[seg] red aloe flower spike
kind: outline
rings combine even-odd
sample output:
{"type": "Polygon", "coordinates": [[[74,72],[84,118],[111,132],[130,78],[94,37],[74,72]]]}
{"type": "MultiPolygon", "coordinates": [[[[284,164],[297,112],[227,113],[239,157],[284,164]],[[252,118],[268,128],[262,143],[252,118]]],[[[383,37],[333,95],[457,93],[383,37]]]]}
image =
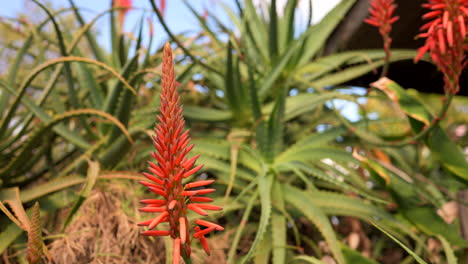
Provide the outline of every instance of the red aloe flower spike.
{"type": "Polygon", "coordinates": [[[391,55],[391,50],[390,50],[392,39],[390,36],[390,33],[392,29],[392,24],[396,22],[400,18],[397,16],[392,16],[397,6],[394,2],[394,0],[371,0],[370,4],[371,6],[369,10],[371,16],[363,21],[367,23],[378,28],[379,28],[379,32],[383,39],[385,54],[386,52],[385,61],[385,65],[382,71],[382,76],[386,76],[388,69],[388,65],[391,55]]]}
{"type": "Polygon", "coordinates": [[[423,16],[424,19],[429,19],[431,20],[420,28],[426,32],[418,35],[418,37],[426,38],[425,45],[420,48],[414,62],[417,62],[427,52],[429,52],[433,61],[444,76],[444,89],[447,94],[456,94],[459,90],[459,78],[464,66],[463,62],[466,57],[465,52],[468,48],[464,43],[466,38],[466,30],[468,18],[468,0],[428,0],[428,3],[421,5],[430,11],[423,16]]]}
{"type": "Polygon", "coordinates": [[[119,12],[118,16],[119,22],[119,27],[121,31],[123,29],[123,25],[125,18],[125,17],[128,12],[132,7],[132,0],[113,0],[112,5],[115,8],[119,7],[120,8],[118,12],[119,12]]]}
{"type": "Polygon", "coordinates": [[[224,229],[219,225],[198,219],[196,223],[208,228],[201,231],[198,225],[192,231],[187,217],[187,211],[191,210],[206,217],[206,210],[223,210],[219,206],[204,204],[197,204],[193,202],[207,203],[214,200],[199,195],[211,193],[216,190],[204,187],[214,182],[213,180],[203,180],[181,184],[184,179],[195,174],[201,169],[203,165],[195,165],[198,155],[193,157],[188,156],[194,145],[190,144],[189,131],[184,129],[185,122],[182,113],[182,109],[177,91],[177,84],[175,77],[170,45],[166,44],[164,48],[162,70],[162,90],[160,96],[161,101],[160,108],[160,114],[157,118],[159,122],[154,128],[153,144],[156,150],[150,154],[157,162],[148,162],[150,173],[142,173],[151,182],[139,181],[142,185],[146,186],[151,192],[162,196],[162,198],[140,200],[145,206],[139,210],[143,212],[160,213],[157,217],[139,223],[140,226],[147,226],[148,230],[141,234],[149,236],[165,236],[169,235],[174,239],[173,250],[173,263],[180,263],[180,257],[189,258],[191,251],[191,236],[198,237],[205,251],[209,254],[209,247],[204,235],[215,230],[220,231],[224,229]],[[155,230],[150,230],[157,227],[161,222],[169,222],[169,231],[155,230]],[[192,190],[200,187],[205,189],[192,190]]]}

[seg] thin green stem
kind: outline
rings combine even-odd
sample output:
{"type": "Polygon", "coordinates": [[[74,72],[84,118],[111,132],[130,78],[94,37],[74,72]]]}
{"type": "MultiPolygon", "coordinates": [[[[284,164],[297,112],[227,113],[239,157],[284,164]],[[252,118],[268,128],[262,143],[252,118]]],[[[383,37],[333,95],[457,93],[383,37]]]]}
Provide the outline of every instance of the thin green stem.
{"type": "Polygon", "coordinates": [[[384,65],[382,69],[381,78],[384,77],[386,77],[388,73],[389,69],[390,59],[391,55],[390,51],[386,51],[385,50],[386,54],[384,58],[384,65]]]}

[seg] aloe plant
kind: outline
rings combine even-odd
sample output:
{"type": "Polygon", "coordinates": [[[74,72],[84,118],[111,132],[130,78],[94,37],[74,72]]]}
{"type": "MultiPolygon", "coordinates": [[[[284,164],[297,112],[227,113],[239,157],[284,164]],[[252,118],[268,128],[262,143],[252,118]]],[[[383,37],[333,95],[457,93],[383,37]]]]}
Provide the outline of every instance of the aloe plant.
{"type": "MultiPolygon", "coordinates": [[[[355,88],[346,86],[346,82],[396,61],[413,59],[418,52],[410,50],[390,50],[388,28],[384,29],[385,50],[356,50],[324,55],[322,51],[327,39],[356,1],[343,0],[318,23],[301,27],[296,22],[298,0],[289,0],[282,15],[277,14],[277,1],[273,0],[266,10],[257,10],[252,0],[235,1],[234,9],[221,4],[233,26],[226,24],[215,14],[199,15],[190,1],[183,2],[200,23],[200,32],[195,38],[174,34],[164,18],[165,1],[149,0],[153,13],[166,32],[174,49],[176,81],[181,95],[177,102],[184,105],[183,112],[195,146],[192,151],[204,167],[199,170],[217,181],[179,182],[185,196],[194,196],[193,187],[212,183],[217,190],[212,197],[223,204],[223,211],[210,214],[210,221],[197,220],[194,233],[201,241],[188,247],[190,238],[183,230],[191,223],[177,213],[169,220],[164,213],[141,224],[153,228],[170,220],[169,230],[147,230],[146,235],[171,235],[175,241],[166,242],[166,263],[177,262],[190,251],[209,264],[210,258],[197,253],[203,250],[226,257],[227,263],[321,263],[332,257],[336,263],[376,263],[381,260],[384,249],[400,250],[405,256],[401,263],[428,261],[434,253],[425,245],[436,237],[445,253],[439,257],[451,264],[462,258],[462,251],[467,245],[458,230],[457,220],[449,222],[441,211],[448,202],[458,201],[453,192],[466,187],[466,163],[462,152],[446,131],[446,122],[420,99],[426,97],[385,78],[371,85],[368,95],[354,94],[355,88]],[[359,107],[361,119],[352,123],[336,106],[339,99],[359,107]],[[222,223],[226,235],[210,234],[211,241],[228,240],[229,249],[209,248],[204,235],[223,228],[211,221],[222,223]],[[372,245],[362,250],[349,241],[359,233],[362,248],[367,237],[372,245]],[[388,111],[375,119],[367,118],[366,111],[388,111]],[[351,218],[354,224],[352,233],[339,229],[351,218]],[[383,101],[394,108],[382,109],[383,101]],[[325,241],[326,249],[318,244],[325,241]]],[[[37,243],[31,243],[29,256],[24,253],[29,214],[38,215],[31,202],[41,200],[41,217],[50,217],[63,208],[70,208],[58,230],[48,223],[43,227],[51,232],[65,232],[96,186],[106,186],[106,179],[143,179],[136,173],[143,170],[149,153],[154,150],[150,136],[158,108],[165,115],[168,101],[159,101],[167,67],[160,70],[162,47],[150,54],[156,36],[143,31],[143,14],[132,35],[122,32],[129,1],[113,1],[109,8],[89,21],[84,21],[81,8],[69,0],[70,8],[54,11],[34,0],[45,19],[22,30],[26,33],[9,66],[8,75],[0,77],[0,210],[0,254],[19,252],[9,260],[21,262],[39,257],[37,243]],[[111,20],[111,49],[107,52],[95,38],[94,23],[106,17],[111,20]],[[150,36],[148,43],[143,42],[145,34],[150,36]]],[[[217,207],[145,198],[143,211],[159,211],[185,205],[197,214],[217,207]]],[[[144,174],[155,183],[143,183],[154,192],[164,196],[172,191],[162,179],[161,167],[150,163],[150,170],[157,176],[144,174]]],[[[451,99],[463,105],[463,99],[451,93],[438,113],[455,113],[449,108],[451,99]]],[[[194,160],[182,162],[189,168],[194,160]]],[[[159,153],[164,156],[163,146],[159,145],[159,153]]],[[[198,202],[211,201],[198,196],[198,202]]]]}

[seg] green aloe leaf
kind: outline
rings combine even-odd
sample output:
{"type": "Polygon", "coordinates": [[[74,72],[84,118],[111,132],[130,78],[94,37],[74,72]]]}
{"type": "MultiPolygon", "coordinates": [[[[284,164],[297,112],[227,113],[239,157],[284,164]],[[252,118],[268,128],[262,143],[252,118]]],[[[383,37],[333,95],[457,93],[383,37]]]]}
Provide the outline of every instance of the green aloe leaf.
{"type": "Polygon", "coordinates": [[[78,198],[65,219],[62,229],[62,232],[66,228],[72,219],[73,217],[90,194],[96,182],[99,175],[100,170],[99,163],[95,161],[90,161],[89,159],[88,164],[88,168],[87,175],[84,188],[83,189],[80,193],[78,197],[78,198]]]}
{"type": "MultiPolygon", "coordinates": [[[[353,97],[337,92],[329,92],[321,94],[313,93],[309,93],[301,94],[294,96],[290,96],[286,98],[285,115],[285,121],[288,121],[296,117],[314,110],[319,106],[322,105],[328,101],[335,99],[343,99],[354,100],[353,97]]],[[[264,106],[262,110],[263,113],[271,113],[274,106],[273,102],[264,106]]]]}
{"type": "Polygon", "coordinates": [[[309,197],[309,196],[302,191],[296,188],[289,185],[283,185],[283,191],[286,201],[294,206],[298,210],[304,214],[304,216],[314,224],[322,235],[325,240],[328,244],[329,248],[338,264],[345,264],[345,260],[340,248],[336,235],[327,217],[324,213],[309,197]]]}
{"type": "Polygon", "coordinates": [[[420,230],[429,235],[434,236],[440,235],[442,236],[453,245],[464,247],[468,247],[468,242],[464,240],[461,236],[459,232],[459,226],[453,223],[448,225],[437,213],[435,207],[429,206],[420,206],[413,208],[406,208],[402,210],[403,215],[420,230]]]}
{"type": "MultiPolygon", "coordinates": [[[[83,149],[88,149],[91,145],[80,135],[70,130],[64,126],[59,124],[53,128],[55,132],[64,138],[68,140],[73,144],[83,149]]],[[[36,105],[33,101],[23,94],[20,98],[21,102],[43,122],[50,122],[53,118],[40,107],[36,105]]],[[[18,96],[17,91],[6,83],[0,80],[0,85],[10,93],[14,95],[18,96]]]]}
{"type": "Polygon", "coordinates": [[[269,224],[270,220],[271,212],[271,196],[273,180],[273,175],[269,174],[266,174],[260,178],[258,184],[260,198],[261,210],[260,218],[258,228],[253,242],[249,250],[246,255],[242,260],[241,264],[245,264],[249,261],[257,247],[262,239],[264,239],[265,233],[269,224]]]}
{"type": "MultiPolygon", "coordinates": [[[[374,62],[382,60],[385,56],[385,52],[381,50],[359,50],[357,51],[347,51],[329,55],[319,58],[298,68],[295,73],[296,78],[311,81],[322,77],[329,73],[342,67],[356,66],[360,64],[375,65],[374,62]]],[[[397,49],[392,50],[392,56],[389,62],[413,59],[417,52],[413,50],[397,49]]]]}
{"type": "Polygon", "coordinates": [[[32,132],[29,139],[23,145],[23,149],[20,154],[13,159],[5,168],[0,169],[0,178],[11,177],[16,176],[10,172],[16,170],[18,175],[22,170],[18,170],[18,169],[22,167],[25,161],[31,158],[31,153],[35,147],[42,143],[43,136],[51,130],[54,126],[71,118],[83,116],[92,115],[103,117],[110,121],[114,124],[118,126],[126,136],[129,141],[133,143],[133,141],[130,134],[123,125],[117,119],[110,115],[104,112],[98,110],[92,109],[80,109],[76,110],[73,110],[53,117],[51,121],[42,126],[37,127],[34,132],[32,132]]]}
{"type": "MultiPolygon", "coordinates": [[[[123,90],[124,86],[129,87],[133,87],[126,81],[130,75],[137,68],[138,62],[138,56],[134,56],[133,59],[128,62],[124,67],[121,74],[117,74],[118,76],[122,76],[112,89],[107,97],[103,106],[103,110],[109,113],[113,114],[117,113],[118,98],[120,97],[123,90]]],[[[136,91],[132,88],[131,88],[132,92],[136,95],[136,91]]]]}
{"type": "Polygon", "coordinates": [[[248,35],[252,37],[251,42],[258,46],[256,52],[262,55],[264,62],[268,62],[268,39],[267,26],[264,22],[260,16],[257,11],[258,10],[254,5],[253,0],[247,0],[243,2],[245,3],[244,9],[244,13],[243,20],[247,25],[249,33],[248,35]]]}
{"type": "Polygon", "coordinates": [[[296,161],[302,162],[319,161],[325,158],[328,158],[332,160],[349,162],[356,163],[358,161],[354,159],[349,152],[337,147],[315,146],[310,147],[298,148],[292,151],[288,151],[282,153],[276,157],[274,163],[278,165],[285,163],[296,161]]]}
{"type": "Polygon", "coordinates": [[[187,0],[183,0],[184,3],[195,17],[196,17],[202,28],[205,31],[216,46],[217,47],[223,46],[224,45],[218,37],[217,35],[209,26],[206,19],[199,15],[193,7],[187,0]]]}
{"type": "MultiPolygon", "coordinates": [[[[97,60],[101,61],[105,61],[105,57],[103,52],[100,46],[99,46],[95,37],[90,31],[86,30],[85,32],[86,38],[94,55],[97,60]]],[[[76,6],[73,0],[69,0],[70,5],[73,7],[73,10],[77,20],[81,27],[86,27],[87,25],[84,21],[79,10],[76,6]]],[[[94,22],[89,22],[88,25],[93,23],[94,22]]]]}
{"type": "Polygon", "coordinates": [[[266,145],[262,146],[259,146],[267,160],[272,163],[278,153],[282,150],[283,144],[284,124],[285,102],[286,96],[285,89],[281,89],[279,94],[277,96],[275,105],[270,115],[266,128],[267,132],[267,136],[266,145]]]}
{"type": "Polygon", "coordinates": [[[265,236],[263,240],[261,240],[256,251],[254,255],[254,264],[269,264],[271,252],[272,250],[272,241],[275,241],[271,238],[273,238],[272,234],[270,230],[268,230],[265,234],[265,236]]]}
{"type": "MultiPolygon", "coordinates": [[[[222,140],[213,138],[206,137],[208,138],[197,138],[192,140],[192,142],[195,146],[194,151],[202,155],[203,156],[207,156],[216,159],[227,161],[231,160],[231,148],[233,143],[226,140],[222,140]]],[[[251,170],[256,172],[260,172],[262,167],[261,160],[251,153],[250,147],[242,145],[239,150],[237,160],[237,164],[241,165],[251,170]]]]}
{"type": "Polygon", "coordinates": [[[317,264],[325,264],[324,262],[314,257],[308,256],[297,256],[293,258],[293,263],[300,263],[317,264]]]}
{"type": "Polygon", "coordinates": [[[85,182],[85,178],[81,176],[75,175],[70,175],[72,176],[67,176],[59,178],[54,179],[47,182],[27,189],[21,190],[21,202],[26,203],[40,198],[47,195],[76,185],[81,184],[85,182]]]}
{"type": "MultiPolygon", "coordinates": [[[[229,263],[233,263],[236,251],[241,238],[241,237],[246,225],[239,225],[241,226],[237,229],[235,234],[230,248],[228,254],[227,262],[229,263]]],[[[246,205],[242,216],[241,223],[247,223],[249,218],[255,202],[258,196],[258,192],[254,192],[251,196],[246,205]]]]}
{"type": "Polygon", "coordinates": [[[385,230],[374,222],[371,223],[382,232],[389,237],[398,244],[409,254],[420,264],[426,264],[428,263],[423,260],[413,251],[400,241],[385,230]]]}
{"type": "Polygon", "coordinates": [[[453,250],[451,245],[450,244],[443,236],[439,235],[437,235],[437,238],[441,241],[442,245],[443,246],[447,261],[447,264],[457,264],[458,262],[458,261],[453,250]]]}
{"type": "Polygon", "coordinates": [[[303,65],[313,58],[317,53],[323,46],[325,42],[336,27],[356,1],[354,0],[342,0],[339,4],[330,11],[318,24],[312,26],[307,30],[311,33],[304,45],[303,52],[298,63],[299,65],[303,65]]]}
{"type": "Polygon", "coordinates": [[[353,66],[338,72],[325,75],[321,78],[314,80],[308,83],[313,87],[318,88],[322,88],[326,86],[341,84],[356,78],[372,71],[381,66],[385,64],[384,60],[379,60],[369,64],[365,64],[356,66],[353,66]]]}
{"type": "Polygon", "coordinates": [[[287,235],[287,226],[286,217],[282,214],[285,210],[285,206],[284,199],[281,186],[279,182],[275,181],[273,184],[272,194],[272,202],[275,207],[279,209],[279,212],[276,210],[273,211],[271,221],[271,232],[273,239],[267,242],[272,245],[273,259],[272,264],[282,264],[286,262],[287,235]]]}
{"type": "Polygon", "coordinates": [[[369,264],[379,264],[379,263],[375,261],[363,256],[362,254],[355,250],[354,250],[343,244],[342,245],[342,250],[347,263],[352,264],[350,263],[369,264]]]}
{"type": "Polygon", "coordinates": [[[286,48],[287,48],[288,44],[292,42],[294,37],[295,29],[295,13],[298,2],[297,0],[287,1],[283,17],[279,17],[278,30],[278,47],[279,53],[283,53],[286,48]]]}
{"type": "Polygon", "coordinates": [[[270,58],[275,59],[278,53],[278,23],[277,4],[277,0],[271,0],[270,6],[269,21],[269,52],[270,58]]]}

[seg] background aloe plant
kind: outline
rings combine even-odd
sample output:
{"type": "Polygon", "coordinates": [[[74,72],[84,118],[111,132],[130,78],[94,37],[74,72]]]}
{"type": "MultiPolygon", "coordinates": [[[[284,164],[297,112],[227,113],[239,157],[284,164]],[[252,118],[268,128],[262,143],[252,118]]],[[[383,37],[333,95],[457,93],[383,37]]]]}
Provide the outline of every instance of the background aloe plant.
{"type": "MultiPolygon", "coordinates": [[[[385,64],[386,52],[382,50],[347,51],[326,55],[322,53],[326,40],[356,1],[343,0],[318,23],[301,28],[297,22],[297,0],[288,1],[283,14],[278,14],[275,0],[265,9],[257,9],[252,0],[234,1],[234,8],[221,4],[233,26],[225,24],[216,14],[208,12],[206,17],[198,13],[190,1],[183,1],[200,24],[200,32],[194,37],[173,34],[159,9],[161,3],[150,0],[151,12],[163,27],[175,48],[176,68],[185,115],[204,172],[217,179],[215,198],[225,209],[215,216],[230,235],[226,238],[216,235],[215,239],[228,239],[229,249],[212,248],[212,254],[220,256],[227,263],[323,263],[332,257],[336,263],[385,263],[385,251],[402,252],[401,263],[433,261],[435,256],[441,261],[456,263],[467,244],[460,234],[457,219],[449,221],[441,210],[450,202],[457,201],[456,192],[466,187],[467,168],[466,157],[456,144],[466,147],[466,141],[453,142],[445,131],[458,123],[466,122],[466,117],[450,108],[447,121],[416,141],[410,139],[433,120],[434,113],[420,100],[438,100],[403,88],[391,81],[374,84],[374,89],[364,96],[362,88],[346,86],[346,82],[377,69],[385,64]],[[351,122],[336,105],[343,100],[360,108],[360,120],[351,122]],[[368,112],[379,112],[378,118],[368,118],[368,112]],[[438,241],[442,245],[435,249],[427,245],[438,241]]],[[[67,236],[66,227],[72,224],[82,205],[96,188],[110,185],[109,179],[127,178],[138,179],[152,146],[149,135],[159,103],[161,50],[152,44],[166,41],[143,30],[144,14],[132,35],[123,32],[116,19],[122,8],[109,3],[109,9],[89,21],[83,19],[80,8],[69,0],[69,8],[55,11],[34,0],[44,18],[37,25],[25,23],[20,48],[15,50],[7,72],[1,79],[0,109],[2,113],[0,125],[0,208],[5,215],[0,216],[0,252],[7,256],[20,252],[9,261],[23,261],[28,219],[27,214],[33,211],[32,202],[40,199],[41,217],[62,216],[60,224],[43,226],[49,233],[67,236]],[[111,50],[105,50],[95,37],[94,22],[111,18],[111,50]]],[[[413,59],[417,52],[413,50],[392,50],[391,62],[413,59]]],[[[466,98],[455,96],[455,105],[466,105],[466,98]]],[[[132,210],[125,211],[139,221],[139,215],[132,210]]],[[[11,48],[17,44],[12,40],[4,45],[11,48]]],[[[54,257],[44,251],[43,258],[54,257]]],[[[172,254],[166,252],[168,264],[172,254]]]]}

